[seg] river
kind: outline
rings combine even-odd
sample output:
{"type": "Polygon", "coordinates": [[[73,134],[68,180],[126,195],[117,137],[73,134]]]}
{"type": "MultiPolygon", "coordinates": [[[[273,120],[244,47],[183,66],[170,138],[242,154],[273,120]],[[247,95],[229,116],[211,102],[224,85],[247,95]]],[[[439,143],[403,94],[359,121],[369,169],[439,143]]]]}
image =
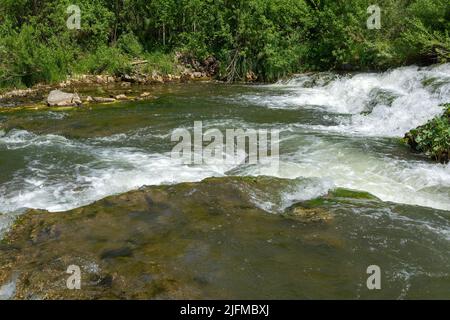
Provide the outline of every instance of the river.
{"type": "MultiPolygon", "coordinates": [[[[209,177],[242,176],[264,176],[302,180],[293,191],[283,194],[281,202],[287,205],[321,196],[336,188],[345,188],[369,192],[383,201],[376,205],[335,205],[330,209],[341,218],[336,223],[336,230],[345,240],[345,253],[321,251],[312,264],[297,262],[305,271],[331,273],[332,267],[321,267],[321,261],[332,261],[360,259],[361,265],[377,262],[389,269],[388,278],[393,284],[387,298],[419,297],[424,286],[431,296],[450,298],[450,166],[433,162],[423,155],[414,153],[399,140],[407,131],[424,123],[443,112],[438,105],[450,101],[450,64],[426,68],[406,67],[382,73],[363,73],[352,75],[321,73],[297,76],[269,85],[232,85],[199,83],[155,86],[152,92],[157,98],[149,101],[133,102],[68,110],[24,110],[0,113],[0,122],[5,129],[0,134],[0,230],[4,233],[15,217],[27,208],[42,209],[57,212],[81,207],[108,196],[134,190],[146,185],[171,185],[183,182],[197,182],[209,177]],[[278,170],[256,165],[183,165],[171,158],[171,133],[178,128],[192,129],[195,121],[202,121],[205,129],[216,128],[224,132],[231,128],[280,130],[280,164],[278,170]]],[[[339,289],[346,290],[345,281],[352,274],[341,270],[344,277],[332,279],[334,290],[316,288],[311,295],[292,289],[292,295],[280,289],[279,297],[337,297],[339,289]]],[[[264,198],[259,205],[274,214],[284,209],[264,198]]],[[[268,282],[275,288],[274,279],[280,286],[288,279],[278,274],[268,282]]],[[[287,256],[282,256],[283,264],[296,255],[292,252],[287,256]]],[[[360,291],[355,297],[365,296],[360,291]]],[[[242,250],[251,256],[248,249],[242,250]]]]}

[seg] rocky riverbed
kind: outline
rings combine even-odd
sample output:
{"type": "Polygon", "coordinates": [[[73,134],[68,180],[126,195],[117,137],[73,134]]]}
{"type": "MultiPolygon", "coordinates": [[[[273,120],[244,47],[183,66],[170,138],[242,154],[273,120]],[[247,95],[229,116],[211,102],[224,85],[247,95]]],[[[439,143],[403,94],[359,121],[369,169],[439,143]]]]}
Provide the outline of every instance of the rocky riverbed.
{"type": "MultiPolygon", "coordinates": [[[[449,274],[433,275],[432,268],[412,282],[397,277],[394,265],[382,259],[396,252],[394,247],[384,247],[382,253],[370,239],[377,236],[377,231],[385,222],[375,220],[370,231],[363,216],[356,219],[350,212],[363,208],[381,214],[387,210],[401,214],[408,212],[407,208],[382,202],[369,194],[339,189],[319,198],[283,207],[283,199],[286,194],[294,191],[306,181],[268,178],[229,177],[225,178],[211,178],[199,183],[187,183],[171,186],[149,187],[105,199],[88,206],[66,212],[52,213],[33,209],[19,218],[0,246],[0,282],[4,293],[8,290],[11,299],[131,299],[292,298],[368,298],[421,297],[423,288],[420,282],[429,281],[434,297],[443,297],[449,274]],[[383,279],[384,291],[374,292],[365,289],[366,264],[382,262],[385,269],[383,279]],[[78,266],[81,271],[81,290],[71,290],[67,288],[68,266],[78,266]],[[260,203],[269,203],[276,209],[269,212],[261,208],[260,203]],[[374,251],[367,260],[371,245],[374,251]],[[327,262],[322,259],[323,255],[329,256],[327,262]]],[[[398,262],[405,261],[405,255],[397,255],[398,262]]],[[[390,220],[396,228],[400,226],[396,220],[390,220]]],[[[392,233],[386,240],[394,241],[392,233]]],[[[441,262],[436,260],[435,269],[441,262]]]]}
{"type": "Polygon", "coordinates": [[[291,182],[260,177],[256,178],[244,178],[208,179],[201,183],[189,183],[166,187],[150,187],[105,199],[86,207],[63,213],[55,213],[33,210],[20,217],[0,247],[0,283],[5,283],[10,279],[15,279],[15,298],[21,299],[42,298],[87,298],[91,299],[112,298],[208,298],[205,288],[212,285],[220,296],[229,296],[231,292],[219,288],[226,283],[214,283],[213,279],[222,277],[227,271],[221,264],[229,265],[224,260],[235,259],[228,245],[239,250],[239,245],[263,246],[289,240],[305,242],[312,246],[323,245],[338,249],[341,245],[341,239],[326,235],[334,216],[323,209],[298,207],[286,209],[283,215],[274,215],[259,208],[252,199],[250,190],[264,193],[271,183],[286,187],[291,182]],[[79,265],[83,271],[82,290],[68,290],[65,280],[68,276],[65,272],[69,265],[79,265]],[[309,233],[296,232],[309,223],[314,223],[313,229],[325,234],[315,238],[309,233]],[[206,263],[211,269],[204,273],[196,268],[206,263]]]}
{"type": "MultiPolygon", "coordinates": [[[[140,72],[136,67],[132,73],[117,76],[113,75],[76,75],[68,77],[68,79],[57,84],[38,84],[31,88],[10,90],[2,93],[0,91],[0,107],[14,107],[27,106],[38,107],[47,105],[52,106],[75,106],[84,104],[107,103],[128,100],[140,100],[152,98],[152,94],[148,91],[152,86],[170,83],[175,84],[196,81],[201,81],[206,82],[213,81],[213,77],[216,70],[208,64],[204,66],[197,65],[195,69],[179,66],[179,73],[175,75],[169,74],[163,74],[156,72],[149,74],[140,72]],[[56,102],[52,102],[51,92],[56,92],[58,95],[56,102]],[[69,93],[75,96],[68,98],[69,93]],[[73,100],[74,97],[78,98],[73,100]]],[[[209,62],[214,66],[215,61],[209,62]]],[[[253,77],[248,80],[253,82],[253,77]]]]}

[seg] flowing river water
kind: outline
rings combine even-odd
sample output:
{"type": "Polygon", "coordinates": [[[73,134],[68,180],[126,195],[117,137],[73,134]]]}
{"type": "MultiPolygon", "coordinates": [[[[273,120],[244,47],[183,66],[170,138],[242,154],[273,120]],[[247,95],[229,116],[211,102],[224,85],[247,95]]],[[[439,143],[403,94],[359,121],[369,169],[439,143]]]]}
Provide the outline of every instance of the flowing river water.
{"type": "MultiPolygon", "coordinates": [[[[450,165],[438,164],[410,150],[399,139],[409,130],[444,112],[439,105],[450,101],[450,64],[427,68],[405,67],[382,73],[343,75],[328,73],[301,75],[270,85],[183,84],[152,87],[155,100],[107,105],[69,110],[24,110],[0,113],[0,122],[3,128],[0,135],[0,233],[4,233],[17,215],[30,208],[59,212],[81,207],[108,196],[134,190],[146,185],[172,185],[184,182],[197,182],[209,177],[242,176],[263,176],[292,179],[299,182],[287,193],[283,193],[279,204],[268,198],[255,200],[260,207],[274,214],[293,203],[319,197],[338,187],[369,192],[383,201],[370,204],[336,204],[329,209],[338,217],[334,231],[344,237],[344,253],[318,248],[313,260],[303,261],[296,244],[291,244],[297,251],[281,256],[281,273],[265,253],[258,256],[249,248],[242,248],[242,253],[254,260],[268,280],[270,290],[261,290],[257,297],[270,297],[270,291],[277,297],[340,297],[338,291],[342,289],[342,297],[365,297],[363,280],[357,294],[346,294],[346,282],[355,271],[350,266],[355,258],[361,266],[375,264],[388,270],[385,276],[392,285],[384,297],[395,298],[424,296],[450,298],[450,165]],[[192,129],[194,121],[202,121],[205,129],[280,129],[280,165],[278,170],[256,165],[229,166],[223,165],[183,165],[171,158],[171,133],[178,128],[192,129]],[[308,286],[308,279],[318,273],[329,274],[333,271],[343,276],[328,277],[334,291],[326,287],[308,286]],[[286,289],[297,275],[301,271],[304,290],[286,289]]],[[[227,280],[228,285],[238,288],[243,297],[256,297],[242,287],[242,282],[251,290],[251,274],[227,280]]],[[[365,277],[365,269],[354,277],[358,279],[365,277]]]]}

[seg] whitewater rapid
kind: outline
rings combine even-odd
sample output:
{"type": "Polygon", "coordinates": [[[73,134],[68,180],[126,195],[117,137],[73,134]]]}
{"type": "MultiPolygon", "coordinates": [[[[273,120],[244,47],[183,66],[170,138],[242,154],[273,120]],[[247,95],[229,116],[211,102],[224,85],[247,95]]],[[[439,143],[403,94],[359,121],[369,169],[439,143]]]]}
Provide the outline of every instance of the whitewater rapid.
{"type": "Polygon", "coordinates": [[[450,101],[450,63],[437,66],[422,68],[412,66],[400,68],[382,73],[364,73],[352,75],[340,75],[326,73],[309,75],[301,75],[285,81],[281,81],[274,85],[263,86],[269,93],[265,92],[255,95],[243,95],[236,99],[258,104],[272,109],[294,109],[307,108],[323,110],[335,115],[334,119],[339,123],[333,126],[309,126],[319,130],[334,131],[345,134],[358,134],[366,136],[401,137],[410,130],[425,123],[437,115],[442,114],[443,110],[439,105],[450,101]],[[277,94],[270,94],[270,90],[274,90],[277,94]],[[278,90],[284,91],[281,95],[278,90]]]}
{"type": "MultiPolygon", "coordinates": [[[[303,75],[271,85],[251,87],[248,92],[213,97],[215,102],[222,109],[232,100],[242,113],[250,106],[264,112],[283,111],[310,110],[323,119],[323,123],[309,123],[298,117],[298,122],[255,124],[237,117],[205,120],[205,127],[240,128],[252,128],[256,126],[279,129],[281,136],[280,170],[269,169],[263,166],[248,166],[232,167],[220,164],[199,166],[183,165],[170,157],[170,132],[157,132],[150,126],[99,138],[72,139],[56,134],[36,134],[20,128],[0,133],[0,151],[19,161],[7,181],[0,183],[0,234],[14,215],[27,208],[63,211],[83,206],[110,195],[123,193],[147,185],[171,184],[200,181],[208,177],[219,177],[229,175],[264,175],[285,178],[309,178],[306,183],[299,185],[297,189],[283,195],[284,207],[294,202],[318,197],[336,186],[370,192],[382,200],[450,211],[450,165],[437,164],[420,157],[407,157],[396,153],[399,148],[390,138],[403,136],[407,131],[424,123],[443,112],[439,104],[450,101],[450,63],[440,66],[423,68],[407,67],[377,74],[371,73],[351,75],[321,74],[303,75]],[[164,152],[143,147],[156,140],[159,145],[168,146],[164,152]]],[[[49,112],[41,115],[55,121],[64,121],[65,114],[49,112]]],[[[271,208],[273,204],[261,200],[260,206],[271,208]]]]}

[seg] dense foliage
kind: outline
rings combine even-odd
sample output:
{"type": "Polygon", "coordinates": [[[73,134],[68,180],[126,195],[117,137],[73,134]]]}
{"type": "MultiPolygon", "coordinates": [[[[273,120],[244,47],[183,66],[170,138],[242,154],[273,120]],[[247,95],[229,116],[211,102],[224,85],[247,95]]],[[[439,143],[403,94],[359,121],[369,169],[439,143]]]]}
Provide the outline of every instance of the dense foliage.
{"type": "Polygon", "coordinates": [[[405,138],[406,142],[412,146],[416,151],[424,152],[436,160],[444,163],[450,161],[450,103],[444,106],[445,110],[444,114],[431,120],[426,124],[410,131],[405,138]]]}
{"type": "Polygon", "coordinates": [[[155,69],[170,70],[174,52],[182,52],[200,60],[213,55],[221,64],[219,77],[230,81],[244,79],[249,70],[258,75],[259,80],[270,81],[287,74],[307,70],[356,70],[381,69],[404,64],[448,61],[450,57],[450,2],[446,0],[375,0],[381,8],[381,30],[369,30],[365,24],[369,16],[367,9],[374,1],[368,0],[4,0],[0,0],[0,86],[29,86],[39,82],[56,82],[73,73],[125,73],[131,60],[146,58],[153,60],[155,69]],[[68,17],[67,8],[74,3],[81,8],[81,30],[69,30],[66,25],[68,17]]]}

